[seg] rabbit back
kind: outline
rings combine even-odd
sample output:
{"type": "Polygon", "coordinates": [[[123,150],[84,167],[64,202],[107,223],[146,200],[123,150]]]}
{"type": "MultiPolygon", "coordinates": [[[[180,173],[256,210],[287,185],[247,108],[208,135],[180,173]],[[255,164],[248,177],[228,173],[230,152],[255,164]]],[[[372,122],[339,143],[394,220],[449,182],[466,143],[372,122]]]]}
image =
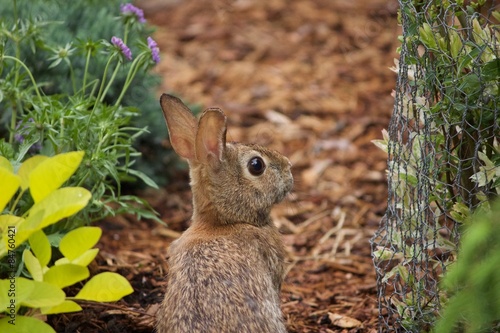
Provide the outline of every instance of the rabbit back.
{"type": "Polygon", "coordinates": [[[168,284],[167,292],[159,312],[160,316],[157,328],[159,333],[256,333],[286,333],[280,307],[279,292],[285,269],[285,251],[275,226],[257,227],[245,224],[220,227],[218,231],[211,228],[209,234],[203,228],[191,227],[170,248],[168,284]]]}

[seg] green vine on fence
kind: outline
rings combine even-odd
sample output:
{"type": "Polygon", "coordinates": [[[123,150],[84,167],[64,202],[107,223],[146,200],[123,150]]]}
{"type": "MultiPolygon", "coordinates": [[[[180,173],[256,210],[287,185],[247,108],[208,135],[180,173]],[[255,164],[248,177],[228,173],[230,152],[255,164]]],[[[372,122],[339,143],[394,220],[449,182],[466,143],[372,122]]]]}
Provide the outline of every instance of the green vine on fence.
{"type": "Polygon", "coordinates": [[[398,327],[408,331],[429,331],[448,296],[438,285],[449,265],[456,260],[463,226],[469,224],[473,211],[489,211],[491,203],[500,193],[500,118],[498,114],[500,106],[500,33],[499,29],[500,13],[492,1],[418,1],[400,0],[400,21],[403,27],[402,45],[399,50],[400,56],[392,70],[398,74],[397,86],[394,92],[395,102],[394,112],[389,129],[383,133],[383,139],[373,141],[376,145],[388,153],[389,200],[387,213],[381,228],[372,241],[374,248],[373,255],[379,278],[379,298],[389,317],[394,314],[395,322],[387,321],[387,327],[398,327]]]}

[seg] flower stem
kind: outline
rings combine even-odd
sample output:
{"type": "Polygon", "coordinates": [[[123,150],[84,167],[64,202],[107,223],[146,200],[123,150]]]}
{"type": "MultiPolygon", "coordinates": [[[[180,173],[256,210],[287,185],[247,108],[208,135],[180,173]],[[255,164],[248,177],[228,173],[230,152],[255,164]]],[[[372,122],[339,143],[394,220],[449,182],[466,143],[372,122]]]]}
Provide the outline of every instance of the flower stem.
{"type": "Polygon", "coordinates": [[[88,69],[90,60],[91,53],[91,49],[87,51],[86,60],[84,73],[83,80],[82,93],[82,97],[85,97],[86,84],[87,80],[88,69]]]}
{"type": "Polygon", "coordinates": [[[141,53],[133,62],[127,75],[124,85],[120,94],[118,98],[115,103],[115,107],[116,106],[120,105],[120,103],[134,78],[137,73],[138,69],[140,68],[141,62],[146,54],[147,53],[141,53]]]}
{"type": "Polygon", "coordinates": [[[108,60],[105,67],[101,82],[99,91],[96,99],[93,106],[91,113],[88,118],[86,129],[87,133],[88,133],[89,128],[91,120],[92,119],[98,104],[100,103],[100,100],[103,92],[107,74],[110,64],[114,57],[114,55],[112,55],[108,60]]]}
{"type": "Polygon", "coordinates": [[[68,61],[68,62],[70,73],[71,82],[72,82],[73,93],[76,94],[76,83],[75,79],[74,70],[72,65],[70,61],[68,61]]]}
{"type": "Polygon", "coordinates": [[[124,36],[123,40],[126,45],[127,43],[128,36],[129,30],[129,24],[128,21],[125,25],[124,36]]]}
{"type": "Polygon", "coordinates": [[[119,69],[121,66],[121,62],[118,62],[109,81],[100,98],[99,102],[102,102],[113,82],[117,74],[119,69]]]}
{"type": "Polygon", "coordinates": [[[27,66],[20,60],[18,58],[6,55],[5,56],[4,54],[3,59],[7,59],[15,61],[17,63],[24,68],[30,78],[38,98],[42,101],[42,97],[38,88],[35,80],[31,72],[27,66]]]}

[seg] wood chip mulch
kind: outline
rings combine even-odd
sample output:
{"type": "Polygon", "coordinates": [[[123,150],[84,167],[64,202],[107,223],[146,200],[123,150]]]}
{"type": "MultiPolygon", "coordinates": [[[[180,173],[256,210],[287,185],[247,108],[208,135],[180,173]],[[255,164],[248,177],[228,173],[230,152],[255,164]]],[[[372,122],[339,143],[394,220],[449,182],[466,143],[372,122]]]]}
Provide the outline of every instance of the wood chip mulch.
{"type": "MultiPolygon", "coordinates": [[[[156,69],[164,78],[160,92],[175,92],[188,102],[221,107],[229,117],[228,140],[258,143],[280,151],[291,159],[296,184],[294,191],[285,202],[275,207],[272,215],[294,260],[282,288],[282,307],[289,332],[377,332],[378,318],[375,275],[371,257],[369,240],[377,229],[386,207],[387,191],[385,173],[387,156],[372,144],[371,140],[381,138],[381,129],[387,128],[393,104],[390,94],[395,85],[395,75],[388,68],[392,66],[398,44],[397,2],[381,0],[366,1],[356,0],[214,0],[143,0],[136,3],[144,9],[149,22],[158,27],[154,36],[162,52],[162,60],[156,69]]],[[[116,271],[130,280],[136,292],[115,304],[83,304],[84,312],[50,317],[50,322],[61,332],[152,332],[155,312],[163,296],[168,268],[166,258],[168,245],[187,227],[191,211],[191,197],[186,170],[178,170],[174,182],[160,190],[140,193],[161,215],[167,227],[151,221],[138,221],[128,216],[121,216],[99,223],[105,232],[98,246],[101,250],[97,262],[91,267],[93,272],[116,271]]],[[[158,121],[164,121],[158,107],[158,121]]]]}

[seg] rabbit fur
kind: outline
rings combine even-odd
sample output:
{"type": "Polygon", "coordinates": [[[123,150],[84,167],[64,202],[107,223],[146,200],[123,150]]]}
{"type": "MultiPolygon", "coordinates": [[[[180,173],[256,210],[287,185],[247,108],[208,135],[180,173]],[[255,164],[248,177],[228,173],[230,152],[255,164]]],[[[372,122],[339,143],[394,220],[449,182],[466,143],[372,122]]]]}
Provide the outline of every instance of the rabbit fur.
{"type": "Polygon", "coordinates": [[[279,292],[285,273],[287,255],[279,233],[270,217],[271,207],[284,199],[294,186],[289,159],[276,152],[256,145],[246,145],[226,142],[226,117],[220,109],[206,109],[198,122],[190,110],[177,98],[163,93],[160,100],[174,150],[188,160],[193,198],[193,214],[190,227],[169,247],[169,260],[168,285],[165,297],[157,313],[157,332],[165,333],[286,333],[281,310],[279,292]],[[265,169],[261,175],[252,175],[249,161],[257,157],[264,163],[265,169]]]}

